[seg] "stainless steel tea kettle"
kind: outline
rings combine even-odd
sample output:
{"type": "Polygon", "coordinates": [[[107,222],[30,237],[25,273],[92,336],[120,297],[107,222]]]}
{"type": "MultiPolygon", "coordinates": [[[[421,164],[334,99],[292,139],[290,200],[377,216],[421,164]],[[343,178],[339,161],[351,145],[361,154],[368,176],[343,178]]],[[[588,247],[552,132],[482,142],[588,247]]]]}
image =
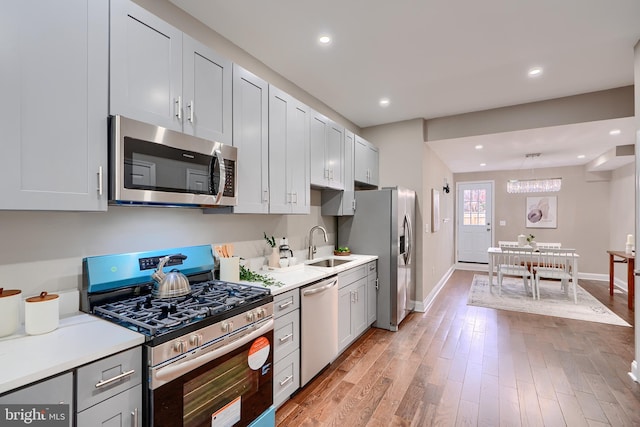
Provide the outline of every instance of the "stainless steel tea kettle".
{"type": "Polygon", "coordinates": [[[191,290],[188,278],[177,269],[173,269],[169,272],[165,274],[163,270],[164,265],[171,260],[183,260],[187,258],[185,255],[177,254],[163,257],[158,264],[156,271],[151,276],[155,281],[154,286],[152,291],[152,295],[158,298],[167,298],[183,296],[191,293],[191,290]]]}

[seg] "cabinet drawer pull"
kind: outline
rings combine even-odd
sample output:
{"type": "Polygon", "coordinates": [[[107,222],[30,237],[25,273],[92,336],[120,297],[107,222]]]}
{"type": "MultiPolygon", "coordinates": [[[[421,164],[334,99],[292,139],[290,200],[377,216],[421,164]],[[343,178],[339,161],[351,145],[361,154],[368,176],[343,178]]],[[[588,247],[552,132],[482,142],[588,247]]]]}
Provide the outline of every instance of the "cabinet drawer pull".
{"type": "Polygon", "coordinates": [[[131,412],[132,420],[132,427],[137,427],[139,426],[138,419],[138,408],[135,408],[134,411],[131,412]]]}
{"type": "Polygon", "coordinates": [[[124,372],[118,375],[107,380],[103,380],[95,384],[95,387],[98,388],[102,387],[125,378],[134,374],[136,370],[132,370],[124,372]]]}
{"type": "Polygon", "coordinates": [[[293,376],[291,375],[287,377],[278,383],[281,384],[279,385],[283,386],[287,383],[293,380],[293,376]]]}
{"type": "Polygon", "coordinates": [[[293,304],[293,300],[290,300],[284,303],[279,305],[279,309],[283,309],[293,304]]]}
{"type": "Polygon", "coordinates": [[[279,340],[281,343],[287,341],[293,337],[293,334],[291,333],[289,334],[284,336],[279,339],[279,340]]]}

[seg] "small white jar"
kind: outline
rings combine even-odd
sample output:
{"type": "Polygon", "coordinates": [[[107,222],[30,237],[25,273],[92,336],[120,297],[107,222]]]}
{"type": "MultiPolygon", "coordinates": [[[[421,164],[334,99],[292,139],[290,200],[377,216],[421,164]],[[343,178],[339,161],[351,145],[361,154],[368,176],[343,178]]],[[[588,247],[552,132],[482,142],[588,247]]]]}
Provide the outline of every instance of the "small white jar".
{"type": "Polygon", "coordinates": [[[16,331],[19,323],[19,307],[21,300],[21,290],[6,290],[0,287],[0,337],[11,335],[16,331]]]}
{"type": "Polygon", "coordinates": [[[25,330],[27,334],[32,335],[42,334],[50,332],[56,329],[59,323],[59,296],[55,294],[49,294],[43,291],[39,296],[30,297],[25,300],[25,330]]]}

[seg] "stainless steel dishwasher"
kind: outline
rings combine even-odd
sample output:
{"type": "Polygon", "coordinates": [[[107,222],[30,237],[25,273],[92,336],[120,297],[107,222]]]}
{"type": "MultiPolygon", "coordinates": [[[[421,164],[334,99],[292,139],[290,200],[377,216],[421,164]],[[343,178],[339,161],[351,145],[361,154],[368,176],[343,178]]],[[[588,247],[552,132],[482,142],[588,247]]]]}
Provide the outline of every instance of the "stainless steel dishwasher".
{"type": "Polygon", "coordinates": [[[333,276],[300,288],[301,304],[301,386],[303,386],[336,358],[338,351],[338,276],[333,276]]]}

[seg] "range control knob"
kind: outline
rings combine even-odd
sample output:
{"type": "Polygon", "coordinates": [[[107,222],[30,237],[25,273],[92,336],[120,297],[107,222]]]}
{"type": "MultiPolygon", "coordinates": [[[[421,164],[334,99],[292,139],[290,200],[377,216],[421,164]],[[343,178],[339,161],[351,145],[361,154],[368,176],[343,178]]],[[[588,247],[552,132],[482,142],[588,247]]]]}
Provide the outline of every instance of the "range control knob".
{"type": "Polygon", "coordinates": [[[202,345],[202,340],[203,338],[201,334],[194,334],[189,337],[189,344],[194,347],[198,347],[198,346],[202,345]]]}
{"type": "Polygon", "coordinates": [[[182,353],[186,351],[186,342],[183,340],[179,340],[175,342],[173,346],[174,351],[178,353],[182,353]]]}
{"type": "Polygon", "coordinates": [[[249,322],[253,322],[255,319],[255,315],[253,311],[250,311],[246,313],[246,320],[249,322]]]}
{"type": "Polygon", "coordinates": [[[256,314],[258,319],[262,319],[266,317],[266,310],[263,308],[259,308],[256,310],[256,314]]]}
{"type": "Polygon", "coordinates": [[[221,325],[221,328],[223,332],[229,333],[233,331],[233,322],[231,321],[227,322],[223,322],[221,325]]]}

